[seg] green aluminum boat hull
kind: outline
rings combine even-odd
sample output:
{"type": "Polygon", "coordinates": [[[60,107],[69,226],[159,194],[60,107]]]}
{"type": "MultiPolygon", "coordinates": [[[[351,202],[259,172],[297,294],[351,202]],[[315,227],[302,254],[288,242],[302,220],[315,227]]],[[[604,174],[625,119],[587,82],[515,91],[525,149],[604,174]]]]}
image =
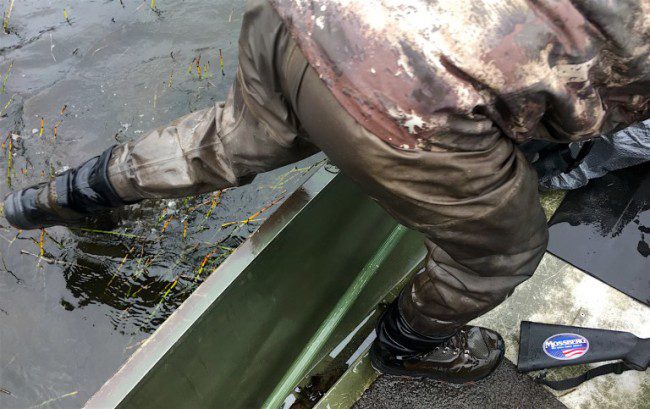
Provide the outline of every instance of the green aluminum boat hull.
{"type": "Polygon", "coordinates": [[[345,177],[324,167],[315,171],[307,181],[281,205],[279,209],[209,277],[135,353],[129,360],[87,403],[87,408],[236,408],[279,407],[300,381],[350,333],[405,276],[415,271],[425,255],[422,236],[399,225],[345,177]]]}

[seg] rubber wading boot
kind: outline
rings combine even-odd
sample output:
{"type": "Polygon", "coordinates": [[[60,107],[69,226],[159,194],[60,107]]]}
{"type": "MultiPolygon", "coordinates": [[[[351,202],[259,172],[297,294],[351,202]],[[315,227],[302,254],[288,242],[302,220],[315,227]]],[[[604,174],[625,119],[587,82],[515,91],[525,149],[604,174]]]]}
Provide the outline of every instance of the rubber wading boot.
{"type": "Polygon", "coordinates": [[[400,312],[397,303],[393,302],[378,322],[377,337],[370,350],[371,363],[375,369],[384,374],[432,379],[457,384],[477,381],[484,378],[494,372],[503,359],[505,350],[504,341],[497,332],[484,328],[472,326],[465,326],[450,335],[439,337],[428,337],[417,333],[409,326],[400,312]]]}
{"type": "Polygon", "coordinates": [[[11,193],[6,198],[4,202],[4,215],[10,224],[17,228],[26,230],[49,227],[57,225],[68,226],[83,226],[90,216],[96,215],[105,212],[111,208],[130,204],[121,200],[109,182],[107,171],[108,165],[113,148],[109,148],[100,156],[92,158],[77,168],[70,169],[57,176],[51,181],[11,193]]]}

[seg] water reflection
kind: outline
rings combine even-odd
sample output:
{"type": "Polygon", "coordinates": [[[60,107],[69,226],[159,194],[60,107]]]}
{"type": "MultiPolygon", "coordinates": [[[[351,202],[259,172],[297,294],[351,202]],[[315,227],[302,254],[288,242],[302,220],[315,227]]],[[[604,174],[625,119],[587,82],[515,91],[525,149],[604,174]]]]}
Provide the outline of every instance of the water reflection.
{"type": "MultiPolygon", "coordinates": [[[[68,289],[73,300],[68,303],[79,309],[91,303],[100,303],[111,308],[110,319],[115,328],[123,334],[133,335],[137,331],[151,333],[250,233],[250,228],[243,229],[238,225],[233,229],[220,229],[209,222],[207,230],[205,223],[209,207],[205,206],[203,210],[196,210],[197,204],[210,203],[210,195],[186,202],[184,209],[171,213],[164,208],[157,214],[132,213],[120,222],[121,227],[110,233],[78,231],[74,247],[66,248],[56,259],[67,261],[63,271],[68,289]],[[160,220],[154,224],[145,224],[146,220],[160,220]]],[[[237,215],[221,203],[217,211],[237,215]]],[[[150,213],[155,207],[145,204],[144,209],[150,213]]]]}

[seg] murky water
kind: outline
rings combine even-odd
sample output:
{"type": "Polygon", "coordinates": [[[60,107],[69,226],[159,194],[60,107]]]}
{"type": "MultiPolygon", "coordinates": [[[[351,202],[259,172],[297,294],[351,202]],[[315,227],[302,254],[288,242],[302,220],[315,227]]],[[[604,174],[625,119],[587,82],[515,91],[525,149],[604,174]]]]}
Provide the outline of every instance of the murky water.
{"type": "MultiPolygon", "coordinates": [[[[0,408],[78,408],[106,381],[129,356],[235,247],[253,232],[274,208],[273,204],[296,188],[313,159],[304,163],[263,175],[250,186],[186,200],[149,202],[111,216],[120,226],[114,231],[88,231],[51,228],[44,232],[18,232],[0,221],[0,408]]],[[[193,110],[199,109],[225,97],[236,67],[236,44],[244,2],[224,0],[155,1],[157,10],[152,12],[150,0],[54,1],[23,0],[15,2],[9,22],[9,34],[0,34],[0,137],[4,141],[0,161],[0,198],[11,189],[31,185],[68,166],[73,166],[117,142],[126,141],[193,110]],[[196,68],[200,57],[201,74],[196,68]]],[[[0,0],[0,12],[4,12],[10,0],[0,0]]]]}

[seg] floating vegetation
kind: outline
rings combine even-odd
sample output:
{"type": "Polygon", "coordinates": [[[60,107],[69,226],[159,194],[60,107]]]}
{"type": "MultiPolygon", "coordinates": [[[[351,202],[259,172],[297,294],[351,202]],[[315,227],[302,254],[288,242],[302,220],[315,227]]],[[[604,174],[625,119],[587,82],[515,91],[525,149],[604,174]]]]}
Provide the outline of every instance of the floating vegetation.
{"type": "Polygon", "coordinates": [[[201,263],[196,275],[195,274],[194,280],[195,282],[199,279],[202,274],[205,267],[205,266],[214,253],[216,251],[212,251],[206,255],[201,263]]]}
{"type": "Polygon", "coordinates": [[[0,118],[4,116],[8,108],[11,104],[13,101],[16,94],[13,94],[8,101],[0,111],[0,118]]]}
{"type": "Polygon", "coordinates": [[[169,218],[165,223],[161,231],[161,234],[163,234],[167,229],[169,225],[174,218],[174,216],[173,215],[169,217],[169,218]]]}
{"type": "Polygon", "coordinates": [[[14,0],[9,0],[8,6],[4,14],[3,23],[3,29],[4,33],[9,34],[9,22],[11,14],[13,10],[14,4],[14,0]]]}
{"type": "Polygon", "coordinates": [[[199,80],[203,79],[202,78],[201,65],[201,57],[200,55],[194,59],[193,64],[195,64],[196,68],[197,75],[199,80]]]}
{"type": "Polygon", "coordinates": [[[78,391],[74,391],[63,395],[59,397],[53,398],[45,401],[37,405],[31,407],[28,409],[35,409],[47,406],[54,402],[70,397],[74,396],[78,394],[78,391]]]}
{"type": "Polygon", "coordinates": [[[10,134],[8,137],[7,156],[6,182],[8,187],[11,188],[12,186],[12,179],[13,157],[13,139],[10,134]]]}
{"type": "Polygon", "coordinates": [[[41,229],[41,232],[40,237],[38,242],[40,253],[40,257],[43,257],[44,255],[44,245],[45,233],[45,229],[41,229]]]}
{"type": "Polygon", "coordinates": [[[99,229],[85,228],[74,228],[74,227],[69,230],[76,231],[80,231],[98,234],[112,235],[127,238],[131,238],[144,239],[144,236],[141,236],[118,231],[103,230],[99,229]]]}
{"type": "MultiPolygon", "coordinates": [[[[151,0],[150,5],[150,10],[160,17],[162,14],[160,9],[158,9],[156,4],[156,0],[151,0]]],[[[146,5],[146,0],[145,3],[146,5]]]]}
{"type": "Polygon", "coordinates": [[[220,227],[225,228],[234,225],[238,225],[243,226],[248,224],[252,222],[258,221],[257,217],[284,199],[284,196],[281,196],[275,200],[250,216],[243,220],[225,223],[220,227]]]}
{"type": "Polygon", "coordinates": [[[220,67],[222,75],[223,76],[225,76],[224,63],[222,51],[222,49],[219,49],[219,55],[220,67]]]}
{"type": "MultiPolygon", "coordinates": [[[[211,69],[210,61],[208,61],[204,64],[201,63],[201,56],[199,55],[198,57],[194,58],[190,64],[189,64],[187,72],[194,77],[195,72],[199,80],[207,80],[213,77],[211,69]]],[[[171,74],[168,82],[170,87],[172,82],[172,77],[171,74]]]]}
{"type": "Polygon", "coordinates": [[[211,201],[211,205],[208,211],[205,216],[205,220],[209,219],[212,214],[212,213],[216,206],[220,203],[222,192],[223,191],[220,191],[215,194],[212,195],[211,201]]]}
{"type": "Polygon", "coordinates": [[[57,120],[53,128],[53,135],[54,139],[57,139],[58,133],[58,128],[61,124],[62,121],[61,120],[57,120]]]}
{"type": "Polygon", "coordinates": [[[119,264],[117,269],[111,278],[106,287],[104,291],[108,290],[108,289],[111,285],[124,266],[124,265],[131,254],[132,254],[136,247],[132,246],[130,250],[124,256],[122,260],[119,264]]]}
{"type": "Polygon", "coordinates": [[[9,66],[3,78],[2,82],[2,86],[0,89],[0,94],[4,94],[6,91],[6,86],[8,79],[9,76],[13,67],[14,62],[12,61],[9,66]]]}

